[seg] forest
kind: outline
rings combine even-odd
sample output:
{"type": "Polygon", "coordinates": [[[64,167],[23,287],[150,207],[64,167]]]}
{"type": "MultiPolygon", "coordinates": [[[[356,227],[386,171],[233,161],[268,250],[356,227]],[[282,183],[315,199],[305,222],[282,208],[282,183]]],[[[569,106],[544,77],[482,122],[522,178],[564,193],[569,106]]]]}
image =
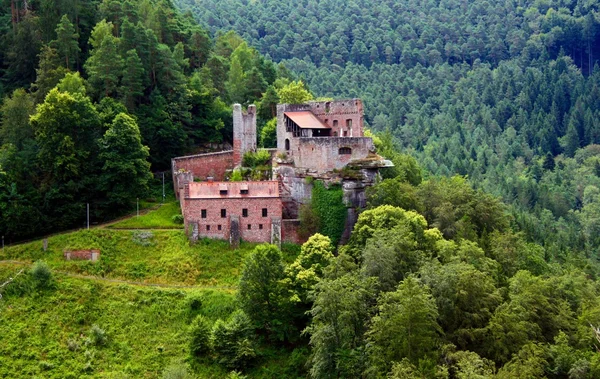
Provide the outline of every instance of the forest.
{"type": "MultiPolygon", "coordinates": [[[[600,294],[598,289],[600,236],[600,71],[599,3],[594,1],[368,1],[221,1],[111,0],[5,1],[0,14],[0,232],[12,242],[83,225],[88,202],[94,221],[109,220],[134,208],[136,200],[157,198],[155,173],[167,171],[171,157],[231,142],[231,103],[258,104],[262,146],[273,144],[274,104],[323,97],[361,97],[365,104],[365,118],[379,153],[395,163],[367,193],[368,208],[361,213],[348,244],[335,247],[332,224],[324,227],[319,217],[331,196],[319,186],[312,216],[318,231],[292,256],[271,245],[260,245],[244,256],[242,268],[235,268],[235,301],[227,302],[227,312],[202,309],[202,302],[180,302],[188,313],[176,322],[187,324],[170,337],[187,347],[181,369],[162,373],[167,379],[212,376],[201,370],[213,364],[236,378],[253,375],[275,350],[285,352],[286,372],[262,373],[261,377],[366,378],[600,378],[600,294]]],[[[48,299],[71,282],[52,282],[51,268],[40,263],[9,286],[3,301],[48,299]]],[[[113,349],[87,319],[81,319],[98,349],[113,349]]],[[[97,242],[107,244],[107,253],[122,253],[107,230],[97,242]]],[[[6,258],[40,257],[36,250],[17,247],[6,258]]],[[[186,247],[183,235],[177,235],[178,254],[205,250],[205,245],[186,247]]],[[[96,269],[109,276],[118,262],[106,258],[96,269]]],[[[141,262],[129,267],[137,276],[152,262],[141,262]]],[[[118,237],[132,245],[128,232],[118,237]]],[[[80,373],[93,376],[91,364],[80,373]]],[[[45,362],[39,370],[57,368],[45,362]]]]}
{"type": "Polygon", "coordinates": [[[200,151],[209,144],[218,145],[231,142],[232,125],[231,104],[235,102],[251,103],[260,100],[265,92],[271,96],[271,105],[265,107],[263,120],[271,119],[272,106],[279,99],[273,88],[285,92],[291,76],[284,66],[278,67],[249,46],[235,33],[225,33],[213,38],[188,15],[180,15],[168,1],[67,1],[63,2],[39,1],[23,2],[12,0],[0,9],[0,92],[3,96],[0,133],[0,233],[10,242],[85,225],[86,208],[89,203],[92,222],[101,222],[135,209],[137,200],[155,201],[159,196],[161,175],[155,180],[152,174],[168,171],[172,157],[200,151]]]}

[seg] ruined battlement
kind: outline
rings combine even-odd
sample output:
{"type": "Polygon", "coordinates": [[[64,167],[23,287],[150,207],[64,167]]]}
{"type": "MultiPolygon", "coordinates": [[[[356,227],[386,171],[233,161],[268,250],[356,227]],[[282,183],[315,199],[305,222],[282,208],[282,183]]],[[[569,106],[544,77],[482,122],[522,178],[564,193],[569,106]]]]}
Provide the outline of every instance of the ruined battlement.
{"type": "Polygon", "coordinates": [[[233,109],[233,162],[235,167],[241,166],[244,153],[256,151],[257,147],[256,105],[249,105],[246,112],[243,111],[240,104],[234,104],[233,109]]]}

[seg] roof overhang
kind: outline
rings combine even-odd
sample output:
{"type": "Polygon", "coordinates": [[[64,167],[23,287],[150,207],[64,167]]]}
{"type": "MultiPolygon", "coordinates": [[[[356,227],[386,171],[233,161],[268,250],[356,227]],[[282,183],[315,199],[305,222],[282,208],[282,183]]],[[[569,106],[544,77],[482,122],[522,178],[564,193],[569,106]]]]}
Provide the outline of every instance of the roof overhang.
{"type": "Polygon", "coordinates": [[[306,129],[332,129],[325,124],[315,116],[312,112],[308,111],[297,111],[295,112],[284,112],[284,115],[290,119],[295,123],[301,128],[306,129]]]}

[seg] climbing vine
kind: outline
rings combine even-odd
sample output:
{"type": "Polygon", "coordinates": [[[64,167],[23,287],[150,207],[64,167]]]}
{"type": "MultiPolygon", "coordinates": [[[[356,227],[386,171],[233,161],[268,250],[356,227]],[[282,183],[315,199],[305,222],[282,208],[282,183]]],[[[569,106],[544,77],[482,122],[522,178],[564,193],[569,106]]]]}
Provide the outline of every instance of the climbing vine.
{"type": "Polygon", "coordinates": [[[339,185],[331,186],[327,188],[319,181],[315,181],[312,192],[311,208],[318,218],[319,222],[319,232],[324,235],[330,237],[333,244],[337,245],[343,233],[347,214],[347,209],[343,202],[343,193],[342,189],[339,185]]]}

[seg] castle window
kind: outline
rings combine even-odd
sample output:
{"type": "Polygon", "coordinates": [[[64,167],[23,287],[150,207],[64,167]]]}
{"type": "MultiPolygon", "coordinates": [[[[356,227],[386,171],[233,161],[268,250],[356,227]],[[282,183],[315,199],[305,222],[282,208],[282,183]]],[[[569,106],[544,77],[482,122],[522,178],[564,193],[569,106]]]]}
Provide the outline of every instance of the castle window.
{"type": "Polygon", "coordinates": [[[243,210],[242,208],[242,217],[248,217],[248,209],[244,208],[243,210]]]}
{"type": "Polygon", "coordinates": [[[326,102],[325,106],[325,110],[327,113],[330,112],[330,107],[331,103],[330,102],[326,102]]]}
{"type": "Polygon", "coordinates": [[[220,232],[222,229],[222,225],[218,225],[217,228],[220,232]]]}
{"type": "Polygon", "coordinates": [[[352,119],[347,119],[346,122],[346,126],[349,128],[353,127],[352,126],[352,119]]]}
{"type": "Polygon", "coordinates": [[[220,191],[220,195],[227,195],[228,192],[227,189],[221,189],[220,191]]]}
{"type": "Polygon", "coordinates": [[[262,208],[262,217],[267,217],[268,213],[268,212],[267,208],[262,208]]]}
{"type": "Polygon", "coordinates": [[[333,127],[337,127],[338,125],[338,120],[333,120],[333,127]]]}
{"type": "Polygon", "coordinates": [[[240,194],[248,194],[248,189],[241,189],[240,192],[240,194]]]}
{"type": "Polygon", "coordinates": [[[206,218],[207,216],[207,211],[206,209],[202,209],[201,212],[201,218],[206,218]]]}
{"type": "Polygon", "coordinates": [[[352,154],[352,152],[351,148],[347,147],[343,147],[339,149],[339,154],[342,155],[347,155],[352,154]]]}
{"type": "Polygon", "coordinates": [[[327,126],[328,124],[328,119],[325,119],[324,122],[327,126]]]}
{"type": "Polygon", "coordinates": [[[222,218],[226,218],[226,209],[221,209],[221,216],[222,218]]]}
{"type": "Polygon", "coordinates": [[[251,230],[251,224],[248,224],[247,227],[248,230],[251,230]]]}
{"type": "Polygon", "coordinates": [[[246,183],[242,183],[240,186],[240,194],[248,194],[248,184],[246,183]]]}
{"type": "Polygon", "coordinates": [[[259,224],[259,229],[262,230],[263,228],[263,224],[259,224]]]}
{"type": "Polygon", "coordinates": [[[210,225],[206,225],[206,230],[209,231],[210,231],[210,225]]]}
{"type": "Polygon", "coordinates": [[[290,150],[290,143],[289,139],[286,139],[285,142],[285,150],[288,151],[290,150]]]}
{"type": "Polygon", "coordinates": [[[338,135],[337,131],[336,133],[335,131],[333,134],[334,137],[337,137],[338,135]]]}
{"type": "Polygon", "coordinates": [[[343,131],[343,136],[346,137],[347,135],[347,131],[343,131]]]}

